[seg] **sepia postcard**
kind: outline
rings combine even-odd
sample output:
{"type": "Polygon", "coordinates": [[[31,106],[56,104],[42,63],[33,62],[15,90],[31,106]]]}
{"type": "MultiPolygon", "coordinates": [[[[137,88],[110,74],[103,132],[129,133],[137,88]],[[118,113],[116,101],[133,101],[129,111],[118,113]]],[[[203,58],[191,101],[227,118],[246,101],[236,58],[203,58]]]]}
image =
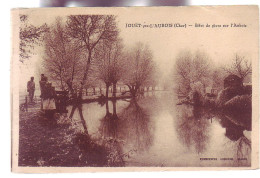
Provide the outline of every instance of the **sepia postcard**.
{"type": "Polygon", "coordinates": [[[149,7],[75,8],[47,8],[15,9],[11,11],[12,19],[11,99],[12,103],[12,171],[23,173],[126,171],[162,171],[185,170],[226,170],[255,169],[259,168],[259,48],[259,17],[258,6],[189,6],[185,7],[149,7]]]}

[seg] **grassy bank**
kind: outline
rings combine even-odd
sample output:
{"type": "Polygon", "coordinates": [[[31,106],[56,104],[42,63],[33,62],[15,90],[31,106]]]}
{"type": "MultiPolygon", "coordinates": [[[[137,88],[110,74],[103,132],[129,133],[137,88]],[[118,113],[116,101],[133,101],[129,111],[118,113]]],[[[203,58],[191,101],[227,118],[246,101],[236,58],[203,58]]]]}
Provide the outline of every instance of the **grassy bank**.
{"type": "Polygon", "coordinates": [[[128,156],[128,153],[120,153],[118,146],[118,141],[114,139],[108,139],[92,138],[82,132],[82,127],[80,120],[70,119],[64,114],[55,114],[53,118],[46,118],[44,114],[40,109],[40,103],[36,104],[30,105],[27,112],[20,112],[19,131],[19,166],[42,166],[46,167],[51,166],[73,167],[100,166],[123,166],[124,164],[123,157],[128,156]]]}

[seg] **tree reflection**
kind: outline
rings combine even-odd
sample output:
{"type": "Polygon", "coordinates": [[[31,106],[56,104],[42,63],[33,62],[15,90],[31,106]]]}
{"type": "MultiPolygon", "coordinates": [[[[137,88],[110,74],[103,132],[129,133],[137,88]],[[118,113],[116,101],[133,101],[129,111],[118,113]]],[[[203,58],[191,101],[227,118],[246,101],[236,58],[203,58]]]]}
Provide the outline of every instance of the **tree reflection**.
{"type": "Polygon", "coordinates": [[[245,138],[244,132],[245,130],[250,131],[251,131],[251,116],[250,112],[242,113],[238,112],[234,113],[228,112],[230,113],[226,113],[218,114],[218,118],[220,118],[220,125],[224,128],[226,129],[225,135],[230,141],[234,142],[234,150],[236,150],[236,155],[233,155],[237,158],[246,158],[250,157],[251,151],[251,142],[246,136],[245,138]]]}
{"type": "Polygon", "coordinates": [[[129,105],[124,109],[117,116],[116,102],[114,101],[112,102],[113,106],[113,113],[109,113],[109,106],[106,102],[106,114],[104,118],[102,118],[101,123],[100,129],[102,137],[107,138],[118,140],[122,147],[123,144],[129,146],[129,149],[132,150],[145,151],[151,145],[153,137],[149,126],[150,119],[149,116],[143,108],[139,106],[136,100],[131,100],[129,105]]]}
{"type": "Polygon", "coordinates": [[[79,114],[80,118],[80,121],[84,130],[84,134],[87,135],[88,135],[88,131],[87,126],[85,119],[83,115],[82,107],[82,103],[75,97],[73,100],[73,104],[74,103],[72,107],[72,110],[71,110],[69,118],[71,118],[72,119],[76,110],[78,109],[79,114]]]}
{"type": "Polygon", "coordinates": [[[119,130],[120,134],[129,145],[131,145],[140,152],[146,151],[151,145],[153,140],[152,129],[151,131],[152,127],[148,124],[150,124],[150,118],[147,112],[140,106],[139,105],[135,99],[131,99],[129,106],[123,110],[120,114],[120,125],[119,130]]]}
{"type": "Polygon", "coordinates": [[[116,111],[116,101],[113,101],[113,114],[109,112],[109,108],[108,101],[106,103],[106,113],[104,117],[104,118],[101,119],[101,123],[100,130],[101,128],[101,133],[103,137],[117,139],[118,125],[118,119],[116,111]]]}
{"type": "Polygon", "coordinates": [[[178,117],[176,127],[177,125],[177,133],[182,143],[190,149],[194,149],[198,153],[203,153],[206,149],[207,144],[209,139],[209,133],[208,135],[210,122],[208,120],[213,116],[207,112],[203,109],[203,108],[190,106],[188,105],[181,105],[179,109],[177,116],[178,117]]]}
{"type": "Polygon", "coordinates": [[[109,105],[107,100],[106,103],[106,113],[104,117],[104,118],[101,119],[101,122],[100,129],[99,129],[103,139],[103,143],[105,146],[109,151],[108,162],[108,166],[124,166],[125,164],[123,159],[125,155],[122,150],[121,146],[120,145],[121,141],[118,137],[118,121],[119,123],[118,117],[116,111],[116,100],[114,100],[112,101],[113,107],[113,113],[110,113],[109,110],[109,105]]]}
{"type": "MultiPolygon", "coordinates": [[[[135,151],[142,152],[147,150],[152,143],[153,138],[151,128],[149,125],[150,119],[148,114],[143,108],[139,106],[136,100],[131,100],[129,104],[126,108],[122,110],[119,115],[117,113],[116,100],[112,100],[112,111],[110,110],[108,100],[105,104],[106,111],[105,115],[101,120],[99,131],[101,137],[96,140],[92,138],[85,132],[82,134],[78,134],[76,141],[80,148],[81,152],[81,160],[87,160],[87,162],[94,166],[115,166],[113,167],[125,166],[125,160],[131,156],[135,151]]],[[[83,126],[85,123],[82,123],[83,126]]]]}

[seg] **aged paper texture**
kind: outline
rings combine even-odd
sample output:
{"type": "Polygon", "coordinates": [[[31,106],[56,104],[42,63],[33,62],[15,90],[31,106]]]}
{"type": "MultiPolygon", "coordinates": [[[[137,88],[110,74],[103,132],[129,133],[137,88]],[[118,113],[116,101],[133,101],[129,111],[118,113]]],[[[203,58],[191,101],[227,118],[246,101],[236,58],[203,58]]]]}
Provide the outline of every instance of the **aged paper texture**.
{"type": "Polygon", "coordinates": [[[259,136],[259,101],[259,69],[258,65],[259,53],[259,18],[257,6],[194,6],[189,7],[132,7],[110,8],[52,8],[12,9],[12,69],[11,73],[12,107],[12,171],[27,173],[71,172],[120,171],[204,170],[256,169],[259,165],[258,154],[259,136]]]}

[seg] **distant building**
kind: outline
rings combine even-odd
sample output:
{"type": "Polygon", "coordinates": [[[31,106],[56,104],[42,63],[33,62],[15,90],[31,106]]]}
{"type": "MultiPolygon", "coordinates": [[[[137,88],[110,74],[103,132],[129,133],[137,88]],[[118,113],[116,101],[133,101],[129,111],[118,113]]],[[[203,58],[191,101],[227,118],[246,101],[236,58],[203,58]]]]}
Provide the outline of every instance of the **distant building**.
{"type": "Polygon", "coordinates": [[[210,87],[206,87],[206,94],[212,94],[217,95],[218,94],[218,90],[216,88],[210,87]]]}

